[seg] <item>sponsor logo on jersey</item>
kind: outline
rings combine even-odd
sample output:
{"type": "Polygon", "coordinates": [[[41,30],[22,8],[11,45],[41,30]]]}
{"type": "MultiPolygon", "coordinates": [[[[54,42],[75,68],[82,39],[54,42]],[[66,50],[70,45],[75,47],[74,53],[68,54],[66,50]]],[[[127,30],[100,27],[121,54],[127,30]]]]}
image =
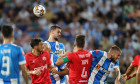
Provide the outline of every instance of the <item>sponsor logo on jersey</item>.
{"type": "Polygon", "coordinates": [[[34,59],[32,63],[35,63],[34,59]]]}
{"type": "Polygon", "coordinates": [[[46,57],[44,55],[43,58],[44,62],[46,59],[46,57]]]}
{"type": "Polygon", "coordinates": [[[36,70],[40,70],[45,71],[43,70],[47,69],[47,64],[44,64],[46,65],[39,67],[33,69],[36,70]]]}
{"type": "Polygon", "coordinates": [[[99,63],[96,67],[96,69],[99,69],[100,67],[99,63]]]}

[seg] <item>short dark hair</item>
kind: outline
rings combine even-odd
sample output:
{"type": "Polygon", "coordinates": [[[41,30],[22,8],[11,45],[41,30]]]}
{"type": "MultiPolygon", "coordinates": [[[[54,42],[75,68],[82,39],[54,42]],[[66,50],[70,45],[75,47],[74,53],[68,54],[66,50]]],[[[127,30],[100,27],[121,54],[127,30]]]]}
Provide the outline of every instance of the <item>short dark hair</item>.
{"type": "Polygon", "coordinates": [[[5,37],[3,38],[8,38],[12,37],[13,29],[12,27],[8,25],[5,25],[1,27],[1,31],[3,36],[5,37]]]}
{"type": "Polygon", "coordinates": [[[77,47],[83,48],[85,43],[85,35],[76,35],[76,43],[77,47]]]}
{"type": "Polygon", "coordinates": [[[50,29],[51,32],[51,30],[55,30],[58,29],[56,28],[61,29],[61,27],[57,25],[52,25],[50,29]]]}
{"type": "Polygon", "coordinates": [[[110,51],[118,51],[122,52],[120,48],[116,45],[113,45],[110,49],[110,51]]]}
{"type": "Polygon", "coordinates": [[[33,49],[34,47],[35,46],[39,45],[39,42],[43,41],[42,40],[38,38],[35,38],[31,39],[31,40],[30,44],[33,49]]]}

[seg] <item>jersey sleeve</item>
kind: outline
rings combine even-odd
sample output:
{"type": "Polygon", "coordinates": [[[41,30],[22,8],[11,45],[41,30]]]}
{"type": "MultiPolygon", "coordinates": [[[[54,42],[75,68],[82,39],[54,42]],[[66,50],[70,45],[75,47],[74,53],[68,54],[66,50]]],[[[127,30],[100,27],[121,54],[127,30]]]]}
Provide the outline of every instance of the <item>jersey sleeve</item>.
{"type": "Polygon", "coordinates": [[[94,59],[95,58],[99,58],[103,56],[104,55],[104,51],[98,50],[93,50],[95,51],[90,51],[94,59]]]}
{"type": "Polygon", "coordinates": [[[114,68],[119,68],[119,60],[117,60],[116,65],[115,63],[114,68]]]}
{"type": "Polygon", "coordinates": [[[72,53],[71,53],[67,55],[67,57],[70,63],[71,62],[72,62],[73,57],[72,53]]]}
{"type": "Polygon", "coordinates": [[[60,43],[60,49],[66,50],[65,49],[65,47],[63,43],[60,43]]]}
{"type": "Polygon", "coordinates": [[[44,41],[43,44],[43,45],[47,45],[48,48],[51,48],[51,46],[49,42],[48,41],[44,41]]]}
{"type": "Polygon", "coordinates": [[[51,65],[52,63],[50,57],[50,55],[47,51],[47,56],[48,60],[47,61],[48,65],[51,65]]]}
{"type": "Polygon", "coordinates": [[[137,64],[138,59],[137,61],[138,57],[138,54],[134,59],[131,64],[135,67],[136,66],[137,66],[138,62],[137,64]]]}
{"type": "Polygon", "coordinates": [[[23,50],[20,46],[19,51],[19,55],[18,55],[19,57],[18,62],[19,60],[19,65],[25,64],[26,63],[24,55],[25,55],[23,50]]]}

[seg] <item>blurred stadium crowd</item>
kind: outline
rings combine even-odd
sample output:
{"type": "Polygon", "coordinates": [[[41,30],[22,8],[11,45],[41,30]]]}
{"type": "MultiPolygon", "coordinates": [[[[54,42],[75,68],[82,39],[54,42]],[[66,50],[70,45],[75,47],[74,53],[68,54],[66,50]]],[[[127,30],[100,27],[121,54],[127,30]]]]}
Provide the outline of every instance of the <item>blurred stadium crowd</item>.
{"type": "MultiPolygon", "coordinates": [[[[42,40],[47,40],[49,33],[49,27],[53,24],[57,24],[62,27],[63,31],[62,32],[62,37],[59,41],[64,43],[65,47],[66,47],[66,51],[70,51],[74,48],[73,47],[74,38],[76,34],[83,34],[87,36],[86,41],[86,49],[90,50],[99,49],[107,51],[114,44],[118,45],[122,50],[122,55],[120,61],[120,65],[121,73],[123,74],[132,61],[134,56],[137,54],[140,54],[140,0],[41,0],[41,4],[43,4],[46,8],[47,12],[45,16],[40,18],[36,17],[33,13],[33,7],[38,3],[34,0],[0,0],[0,25],[4,25],[7,24],[11,25],[14,29],[15,37],[15,43],[18,45],[22,46],[26,53],[31,51],[31,48],[29,44],[31,38],[38,37],[44,39],[42,40]]],[[[0,37],[0,42],[1,44],[2,40],[0,37]]],[[[112,75],[109,77],[113,77],[113,73],[112,75]]]]}

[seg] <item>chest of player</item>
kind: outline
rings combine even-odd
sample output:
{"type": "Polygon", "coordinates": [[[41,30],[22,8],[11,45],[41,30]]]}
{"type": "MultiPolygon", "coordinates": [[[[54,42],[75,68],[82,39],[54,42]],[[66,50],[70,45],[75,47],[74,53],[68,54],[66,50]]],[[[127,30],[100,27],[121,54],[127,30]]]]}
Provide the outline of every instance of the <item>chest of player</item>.
{"type": "Polygon", "coordinates": [[[32,59],[29,61],[30,69],[31,70],[37,70],[38,69],[43,71],[48,68],[47,59],[47,57],[42,55],[40,56],[36,57],[38,56],[33,56],[29,59],[32,59]]]}
{"type": "Polygon", "coordinates": [[[115,64],[111,62],[104,62],[104,64],[103,65],[97,64],[95,67],[98,72],[99,70],[103,72],[108,74],[112,71],[114,70],[114,66],[115,64]]]}

